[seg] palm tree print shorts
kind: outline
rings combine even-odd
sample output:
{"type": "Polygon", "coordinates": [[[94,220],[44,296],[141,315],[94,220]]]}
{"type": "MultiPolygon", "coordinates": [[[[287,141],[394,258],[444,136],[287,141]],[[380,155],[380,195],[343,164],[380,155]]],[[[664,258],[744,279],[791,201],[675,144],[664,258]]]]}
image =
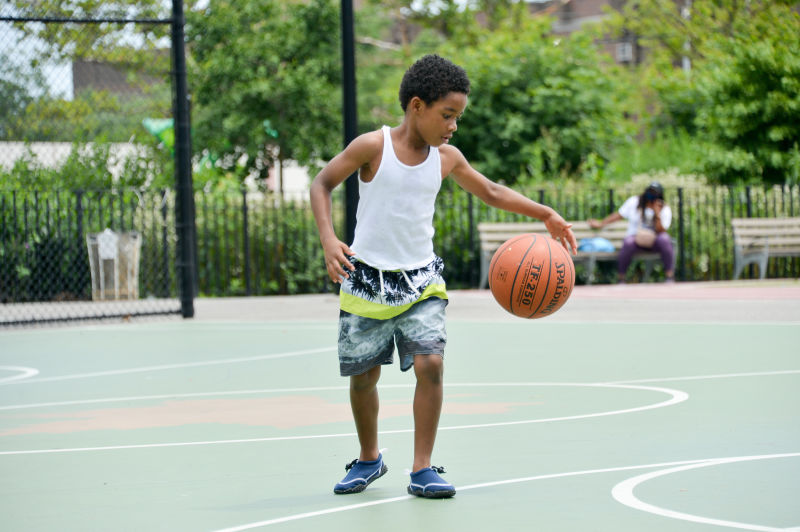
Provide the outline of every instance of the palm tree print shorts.
{"type": "Polygon", "coordinates": [[[381,271],[351,257],[356,269],[341,283],[338,351],[341,376],[359,375],[379,365],[392,364],[395,345],[397,346],[401,370],[406,371],[412,367],[414,356],[420,354],[437,354],[443,356],[446,342],[445,309],[447,302],[446,286],[442,276],[443,260],[437,256],[432,262],[421,268],[404,271],[381,271]]]}

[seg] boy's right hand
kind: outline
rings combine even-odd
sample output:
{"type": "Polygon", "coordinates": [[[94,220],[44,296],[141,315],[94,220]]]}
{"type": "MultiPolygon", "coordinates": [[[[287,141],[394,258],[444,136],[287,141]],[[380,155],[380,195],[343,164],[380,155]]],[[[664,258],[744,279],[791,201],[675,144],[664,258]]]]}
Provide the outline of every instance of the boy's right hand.
{"type": "Polygon", "coordinates": [[[354,271],[355,267],[347,257],[355,255],[355,252],[350,249],[346,244],[335,238],[330,238],[322,243],[323,247],[326,266],[331,280],[335,283],[341,283],[343,279],[350,278],[345,268],[350,271],[354,271]]]}

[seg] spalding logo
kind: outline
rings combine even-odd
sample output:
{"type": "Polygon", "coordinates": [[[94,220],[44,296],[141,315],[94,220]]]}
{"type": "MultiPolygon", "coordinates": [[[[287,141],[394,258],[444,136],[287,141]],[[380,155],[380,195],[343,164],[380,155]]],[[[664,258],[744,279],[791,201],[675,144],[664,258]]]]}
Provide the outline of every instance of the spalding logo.
{"type": "Polygon", "coordinates": [[[554,294],[549,303],[541,312],[543,314],[547,314],[552,313],[555,308],[564,294],[566,275],[566,263],[562,262],[555,264],[556,272],[556,280],[557,282],[554,294]]]}

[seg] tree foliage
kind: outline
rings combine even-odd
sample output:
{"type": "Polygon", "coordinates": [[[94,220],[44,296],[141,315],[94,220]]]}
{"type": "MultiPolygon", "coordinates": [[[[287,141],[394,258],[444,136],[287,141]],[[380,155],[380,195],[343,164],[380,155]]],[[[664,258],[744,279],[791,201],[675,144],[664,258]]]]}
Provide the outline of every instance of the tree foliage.
{"type": "MultiPolygon", "coordinates": [[[[470,103],[454,141],[485,174],[511,182],[529,176],[577,175],[597,179],[626,165],[614,164],[615,148],[629,143],[631,123],[639,127],[639,140],[669,143],[671,139],[692,139],[691,159],[677,161],[683,170],[700,171],[718,181],[797,182],[799,171],[798,60],[800,56],[798,2],[789,0],[736,0],[692,1],[630,0],[597,31],[558,38],[542,19],[532,19],[523,0],[367,0],[356,13],[359,130],[364,131],[402,120],[396,92],[405,68],[424,53],[438,52],[465,66],[474,84],[470,103]],[[614,67],[597,44],[608,37],[635,36],[646,60],[625,70],[614,67]]],[[[190,0],[187,4],[187,34],[194,150],[214,153],[240,177],[265,172],[278,161],[292,159],[312,165],[333,155],[341,146],[341,84],[339,44],[339,3],[334,0],[190,0]]],[[[8,68],[0,78],[0,134],[5,138],[36,140],[123,140],[142,133],[141,117],[169,117],[171,104],[166,84],[136,102],[97,90],[77,94],[70,100],[47,94],[40,76],[44,57],[108,62],[127,72],[130,84],[143,90],[169,75],[168,25],[103,23],[86,25],[68,24],[15,24],[24,37],[47,43],[47,52],[32,59],[29,70],[8,68]]],[[[159,0],[11,0],[16,15],[70,18],[169,18],[169,4],[159,0]]]]}
{"type": "Polygon", "coordinates": [[[322,158],[330,157],[341,144],[341,111],[339,33],[338,11],[332,0],[313,0],[308,2],[273,0],[253,0],[245,3],[229,0],[212,2],[207,9],[190,13],[187,32],[191,66],[190,82],[193,98],[194,146],[210,150],[233,168],[236,162],[246,161],[241,167],[242,176],[256,171],[262,174],[277,161],[292,159],[304,164],[313,164],[322,158]]]}
{"type": "Polygon", "coordinates": [[[689,132],[706,151],[696,166],[684,170],[700,171],[716,182],[761,181],[776,183],[797,181],[800,137],[798,106],[798,83],[797,62],[800,55],[798,2],[790,0],[727,0],[683,2],[663,2],[656,0],[638,0],[627,4],[604,29],[617,36],[636,35],[645,52],[645,62],[635,69],[639,74],[637,92],[644,96],[638,111],[641,129],[651,137],[672,130],[689,132]]]}
{"type": "MultiPolygon", "coordinates": [[[[128,64],[146,70],[153,64],[152,50],[165,47],[164,38],[169,36],[170,28],[169,24],[140,24],[107,22],[86,24],[65,22],[45,24],[16,24],[16,28],[28,38],[35,38],[48,44],[52,59],[81,59],[128,64]]],[[[53,19],[88,19],[92,20],[113,19],[166,20],[171,16],[169,4],[159,0],[58,0],[12,0],[17,17],[41,17],[53,19]]]]}
{"type": "Polygon", "coordinates": [[[454,141],[474,164],[488,175],[511,182],[526,176],[573,174],[590,164],[598,164],[610,157],[614,146],[625,141],[624,102],[627,89],[613,78],[613,68],[600,57],[588,35],[576,34],[568,38],[553,37],[548,20],[533,19],[520,29],[518,20],[514,25],[487,33],[486,37],[473,47],[454,52],[455,58],[465,67],[472,82],[470,102],[454,141]]]}
{"type": "Polygon", "coordinates": [[[696,121],[701,131],[707,134],[714,143],[703,165],[703,171],[720,182],[761,181],[772,184],[797,183],[800,169],[800,35],[797,15],[793,13],[795,19],[792,23],[773,26],[773,32],[769,38],[735,46],[726,46],[724,51],[715,57],[701,75],[699,83],[704,99],[696,121]]]}

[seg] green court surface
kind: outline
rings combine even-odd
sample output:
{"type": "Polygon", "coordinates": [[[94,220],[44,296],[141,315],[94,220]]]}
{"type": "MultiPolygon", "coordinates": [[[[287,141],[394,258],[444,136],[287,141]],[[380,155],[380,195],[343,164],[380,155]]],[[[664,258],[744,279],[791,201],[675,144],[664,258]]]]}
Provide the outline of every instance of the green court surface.
{"type": "Polygon", "coordinates": [[[505,314],[485,291],[452,292],[449,308],[444,407],[434,457],[458,491],[452,500],[421,500],[405,494],[412,457],[413,373],[401,373],[397,364],[382,369],[380,443],[390,472],[359,495],[335,496],[331,490],[358,451],[348,400],[347,380],[338,376],[335,296],[330,295],[198,301],[196,319],[94,324],[0,331],[0,531],[163,531],[276,530],[641,531],[800,530],[800,282],[578,287],[564,308],[552,317],[528,322],[505,314]]]}

